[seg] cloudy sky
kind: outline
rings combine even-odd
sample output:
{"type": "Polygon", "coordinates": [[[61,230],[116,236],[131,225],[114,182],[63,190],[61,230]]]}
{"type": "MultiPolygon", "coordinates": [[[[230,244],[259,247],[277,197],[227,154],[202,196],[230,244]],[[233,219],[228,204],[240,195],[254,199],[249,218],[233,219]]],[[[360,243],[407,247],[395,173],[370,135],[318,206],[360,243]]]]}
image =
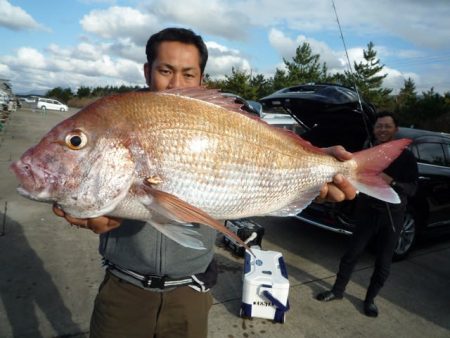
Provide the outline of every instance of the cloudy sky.
{"type": "MultiPolygon", "coordinates": [[[[203,36],[211,53],[206,72],[212,76],[223,76],[231,72],[232,67],[271,76],[277,67],[282,67],[283,58],[289,59],[294,55],[296,47],[306,41],[328,66],[330,72],[343,71],[347,66],[344,47],[331,0],[105,0],[0,0],[0,78],[10,80],[15,93],[24,93],[36,90],[50,89],[58,86],[76,89],[80,86],[129,85],[145,85],[141,67],[145,60],[145,43],[151,34],[170,25],[190,28],[203,36]]],[[[450,0],[334,0],[350,60],[361,61],[363,50],[371,40],[388,76],[384,85],[397,91],[408,77],[415,81],[418,93],[434,88],[439,93],[450,92],[450,0]]]]}

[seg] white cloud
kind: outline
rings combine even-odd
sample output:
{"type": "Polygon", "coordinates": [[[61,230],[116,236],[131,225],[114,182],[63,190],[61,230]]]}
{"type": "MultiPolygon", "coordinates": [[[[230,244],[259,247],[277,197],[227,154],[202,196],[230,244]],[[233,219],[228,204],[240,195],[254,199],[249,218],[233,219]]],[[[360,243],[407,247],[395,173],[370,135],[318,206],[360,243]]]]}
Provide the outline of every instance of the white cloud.
{"type": "Polygon", "coordinates": [[[82,43],[75,47],[65,49],[55,44],[50,45],[46,50],[45,54],[35,49],[26,47],[18,49],[16,55],[0,57],[0,72],[13,81],[15,88],[51,89],[58,86],[76,88],[80,86],[86,86],[90,87],[122,84],[134,86],[143,86],[145,82],[142,71],[142,63],[120,58],[114,58],[102,53],[109,49],[108,45],[99,50],[86,43],[82,43]]]}
{"type": "Polygon", "coordinates": [[[219,53],[235,54],[235,55],[239,54],[239,51],[238,50],[229,48],[214,41],[206,41],[205,43],[208,49],[208,51],[209,55],[213,55],[216,53],[221,54],[219,53]]]}
{"type": "Polygon", "coordinates": [[[145,4],[139,9],[127,7],[114,6],[103,10],[93,10],[82,18],[80,23],[85,31],[107,39],[130,38],[136,45],[143,45],[151,34],[166,26],[181,26],[198,31],[205,35],[213,35],[235,40],[242,40],[246,38],[249,27],[248,16],[234,9],[232,4],[217,0],[208,1],[200,0],[180,1],[174,6],[173,2],[162,0],[157,0],[145,4]]]}
{"type": "Polygon", "coordinates": [[[392,94],[398,94],[400,89],[404,86],[404,82],[410,77],[414,82],[416,84],[420,83],[420,78],[417,74],[413,73],[402,73],[401,71],[387,67],[384,67],[382,74],[387,74],[387,75],[383,82],[385,87],[394,89],[392,94]]]}
{"type": "Polygon", "coordinates": [[[11,71],[10,67],[8,65],[0,63],[0,74],[2,74],[2,77],[5,78],[9,78],[11,77],[13,73],[11,71]]]}
{"type": "Polygon", "coordinates": [[[26,47],[18,49],[17,55],[11,63],[16,65],[34,69],[42,69],[46,68],[47,64],[44,55],[35,49],[26,47]]]}
{"type": "Polygon", "coordinates": [[[2,26],[12,30],[17,31],[29,29],[43,29],[44,27],[38,23],[25,11],[21,7],[11,5],[8,0],[0,0],[0,26],[2,26]]]}
{"type": "Polygon", "coordinates": [[[205,42],[207,49],[208,47],[208,55],[210,56],[225,55],[232,55],[237,56],[241,53],[236,49],[230,48],[220,44],[214,41],[207,41],[205,42]]]}
{"type": "Polygon", "coordinates": [[[287,0],[282,2],[270,0],[248,0],[246,1],[238,2],[236,6],[242,13],[247,13],[251,24],[264,27],[279,26],[285,25],[291,29],[303,31],[312,31],[325,30],[329,28],[334,19],[332,13],[331,1],[327,0],[287,0]]]}
{"type": "Polygon", "coordinates": [[[173,2],[165,0],[159,0],[146,7],[163,22],[175,22],[182,25],[195,28],[204,34],[219,36],[235,40],[244,40],[247,36],[248,29],[250,25],[248,15],[236,9],[235,5],[236,1],[208,0],[208,1],[201,0],[179,1],[175,6],[173,2]]]}
{"type": "MultiPolygon", "coordinates": [[[[417,46],[423,46],[433,48],[447,48],[450,41],[450,37],[448,33],[450,30],[450,21],[447,19],[450,14],[450,7],[447,0],[414,1],[410,0],[399,0],[394,2],[387,0],[381,0],[357,7],[361,18],[365,18],[370,27],[371,32],[388,33],[414,43],[417,46]]],[[[364,22],[359,22],[360,26],[364,22]]]]}
{"type": "MultiPolygon", "coordinates": [[[[345,37],[347,32],[356,32],[360,37],[367,36],[367,42],[384,34],[398,37],[415,45],[441,49],[447,49],[450,43],[449,33],[450,29],[450,8],[448,0],[431,0],[427,1],[409,0],[398,0],[394,2],[389,0],[382,0],[374,1],[348,0],[335,2],[338,15],[345,37]]],[[[259,13],[255,15],[248,15],[252,25],[264,27],[285,26],[290,29],[306,33],[327,32],[335,32],[337,40],[339,36],[339,30],[331,1],[327,0],[302,0],[301,2],[293,0],[283,1],[281,12],[279,2],[268,0],[246,0],[235,6],[246,13],[259,13]]]]}
{"type": "Polygon", "coordinates": [[[242,56],[238,50],[229,48],[218,43],[214,41],[208,41],[204,43],[208,46],[209,57],[205,72],[213,77],[223,78],[225,74],[226,75],[230,75],[233,68],[238,69],[242,71],[250,72],[251,68],[250,64],[248,60],[242,56]]]}
{"type": "Polygon", "coordinates": [[[145,48],[145,44],[137,44],[129,38],[124,38],[122,39],[118,39],[114,42],[108,45],[108,52],[119,57],[127,59],[132,60],[141,64],[142,64],[146,61],[145,48]]]}
{"type": "Polygon", "coordinates": [[[270,43],[279,54],[282,58],[289,59],[295,55],[295,50],[298,45],[295,41],[288,37],[280,30],[272,28],[269,32],[268,37],[270,43]]]}
{"type": "Polygon", "coordinates": [[[112,39],[129,38],[133,39],[136,43],[145,44],[151,32],[156,31],[159,24],[158,18],[152,14],[145,14],[138,10],[130,7],[121,7],[115,6],[104,10],[94,10],[92,11],[81,19],[80,23],[82,27],[86,32],[93,33],[103,38],[112,39]]]}
{"type": "Polygon", "coordinates": [[[82,42],[76,46],[73,52],[78,58],[88,60],[95,60],[100,58],[103,51],[103,49],[97,45],[89,44],[91,43],[82,42]]]}
{"type": "Polygon", "coordinates": [[[210,59],[206,68],[205,72],[209,74],[214,77],[221,77],[231,74],[232,67],[242,71],[251,72],[251,67],[248,61],[240,57],[237,56],[225,55],[222,56],[217,56],[210,59]]]}

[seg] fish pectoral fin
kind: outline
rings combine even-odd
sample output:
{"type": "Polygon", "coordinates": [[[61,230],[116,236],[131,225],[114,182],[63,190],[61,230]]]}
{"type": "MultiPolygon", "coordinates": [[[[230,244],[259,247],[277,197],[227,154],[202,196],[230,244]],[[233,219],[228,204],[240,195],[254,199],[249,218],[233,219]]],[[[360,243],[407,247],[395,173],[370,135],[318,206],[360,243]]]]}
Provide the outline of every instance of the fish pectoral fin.
{"type": "Polygon", "coordinates": [[[309,190],[302,192],[298,199],[296,199],[288,205],[283,208],[270,213],[269,216],[285,217],[294,216],[298,214],[303,210],[319,195],[322,185],[321,185],[310,188],[309,190]]]}
{"type": "Polygon", "coordinates": [[[206,249],[203,244],[203,242],[195,237],[199,237],[202,235],[194,230],[189,224],[173,223],[166,223],[162,224],[153,220],[149,220],[148,222],[159,231],[166,236],[171,239],[183,246],[194,249],[198,250],[202,250],[206,249]]]}
{"type": "Polygon", "coordinates": [[[161,215],[175,222],[182,223],[197,223],[207,225],[239,243],[241,245],[248,249],[248,246],[233,232],[224,226],[224,224],[216,220],[200,209],[190,204],[171,194],[158,190],[146,185],[142,188],[152,197],[150,204],[146,205],[148,209],[161,215]]]}

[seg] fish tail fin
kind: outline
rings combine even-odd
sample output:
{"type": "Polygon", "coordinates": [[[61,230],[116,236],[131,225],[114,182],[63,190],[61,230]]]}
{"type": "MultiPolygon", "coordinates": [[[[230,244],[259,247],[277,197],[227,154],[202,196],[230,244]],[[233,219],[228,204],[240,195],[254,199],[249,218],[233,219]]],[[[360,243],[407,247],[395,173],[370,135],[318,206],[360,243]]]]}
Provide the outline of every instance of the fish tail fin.
{"type": "Polygon", "coordinates": [[[381,144],[374,147],[357,152],[352,155],[357,165],[357,172],[355,176],[348,179],[358,191],[373,197],[387,202],[397,204],[401,202],[397,194],[383,179],[379,174],[391,164],[413,140],[407,139],[400,139],[381,144]]]}

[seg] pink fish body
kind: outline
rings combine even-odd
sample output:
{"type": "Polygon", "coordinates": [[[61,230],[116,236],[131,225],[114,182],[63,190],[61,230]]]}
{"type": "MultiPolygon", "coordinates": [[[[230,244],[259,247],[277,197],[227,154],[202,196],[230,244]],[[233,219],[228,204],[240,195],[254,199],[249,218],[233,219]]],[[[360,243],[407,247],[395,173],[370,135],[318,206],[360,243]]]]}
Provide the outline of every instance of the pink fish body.
{"type": "Polygon", "coordinates": [[[19,193],[31,199],[58,203],[67,213],[80,218],[108,215],[132,219],[145,220],[181,244],[192,247],[202,246],[189,235],[180,234],[179,227],[168,226],[193,222],[207,224],[229,236],[237,237],[215,220],[222,220],[264,215],[285,216],[295,215],[307,206],[319,193],[321,186],[332,179],[335,174],[342,173],[362,192],[391,203],[399,203],[398,195],[377,175],[395,159],[411,141],[403,139],[387,143],[355,154],[352,160],[340,162],[292,133],[271,126],[240,111],[239,107],[214,91],[197,88],[159,93],[137,92],[118,95],[100,99],[54,127],[38,144],[28,150],[11,167],[20,181],[19,193]]]}

